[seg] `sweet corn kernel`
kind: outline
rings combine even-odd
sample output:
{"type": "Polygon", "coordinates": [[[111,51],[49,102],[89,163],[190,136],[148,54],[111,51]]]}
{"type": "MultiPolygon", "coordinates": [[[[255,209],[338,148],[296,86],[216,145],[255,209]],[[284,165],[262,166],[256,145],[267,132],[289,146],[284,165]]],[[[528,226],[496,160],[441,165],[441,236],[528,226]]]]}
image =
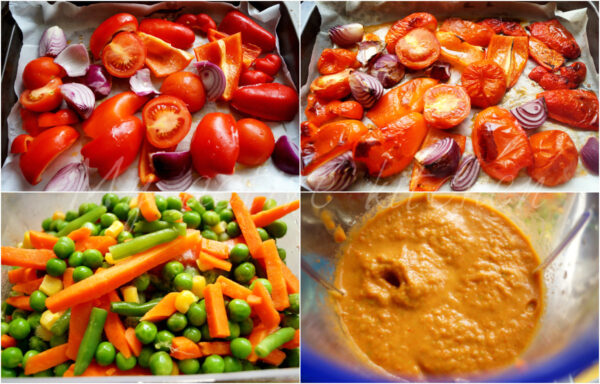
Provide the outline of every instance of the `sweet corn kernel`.
{"type": "Polygon", "coordinates": [[[21,248],[25,248],[29,249],[33,248],[33,246],[30,239],[30,231],[26,231],[28,232],[25,232],[24,237],[21,248]]]}
{"type": "Polygon", "coordinates": [[[52,217],[52,220],[56,220],[60,219],[61,220],[65,220],[66,216],[62,211],[55,211],[52,217]]]}
{"type": "Polygon", "coordinates": [[[182,290],[177,296],[175,300],[175,308],[180,312],[185,314],[193,303],[197,302],[198,298],[191,291],[187,290],[182,290]]]}
{"type": "Polygon", "coordinates": [[[131,285],[121,288],[121,290],[125,302],[139,303],[139,298],[137,288],[134,286],[131,285]]]}
{"type": "Polygon", "coordinates": [[[204,297],[203,293],[204,289],[206,286],[206,279],[202,276],[198,276],[193,276],[193,280],[192,293],[201,299],[204,297]]]}
{"type": "Polygon", "coordinates": [[[40,318],[40,323],[46,330],[50,331],[51,328],[54,323],[62,316],[63,312],[60,312],[54,313],[49,310],[45,310],[42,314],[40,318]]]}
{"type": "Polygon", "coordinates": [[[112,256],[113,255],[109,252],[107,252],[104,257],[105,257],[105,260],[107,263],[112,265],[116,263],[112,256]]]}
{"type": "Polygon", "coordinates": [[[49,275],[45,275],[43,281],[38,289],[48,296],[50,296],[59,292],[63,289],[63,283],[61,279],[57,277],[54,277],[49,275]]]}
{"type": "Polygon", "coordinates": [[[35,328],[35,330],[34,334],[38,337],[45,341],[50,341],[53,336],[53,333],[49,330],[44,327],[45,326],[40,326],[35,328]]]}
{"type": "Polygon", "coordinates": [[[223,221],[212,227],[212,229],[217,235],[222,233],[226,231],[226,223],[223,221]]]}
{"type": "Polygon", "coordinates": [[[116,219],[105,231],[105,235],[115,238],[123,231],[124,227],[123,223],[121,221],[117,220],[116,219]]]}
{"type": "Polygon", "coordinates": [[[129,204],[129,208],[132,209],[137,207],[138,205],[138,199],[139,198],[135,197],[131,199],[129,204]]]}

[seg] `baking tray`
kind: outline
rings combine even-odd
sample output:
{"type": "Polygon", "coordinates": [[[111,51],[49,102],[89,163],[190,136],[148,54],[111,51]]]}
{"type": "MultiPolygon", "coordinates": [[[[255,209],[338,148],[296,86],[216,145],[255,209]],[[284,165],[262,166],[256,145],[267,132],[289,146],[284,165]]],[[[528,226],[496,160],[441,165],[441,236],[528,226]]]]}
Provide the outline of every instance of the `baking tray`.
{"type": "MultiPolygon", "coordinates": [[[[8,128],[7,119],[13,105],[17,102],[18,98],[14,91],[14,84],[17,74],[19,57],[23,41],[22,33],[16,24],[11,14],[8,1],[1,1],[1,32],[3,37],[1,44],[1,91],[0,96],[2,101],[1,110],[2,123],[1,128],[1,165],[4,165],[8,152],[8,128]]],[[[261,11],[279,3],[281,16],[277,28],[277,33],[281,55],[285,62],[290,73],[295,86],[299,91],[299,66],[300,60],[298,35],[295,28],[296,22],[283,1],[250,1],[252,6],[261,11]]],[[[98,1],[84,2],[72,1],[71,3],[80,6],[98,3],[98,1]]],[[[158,2],[143,1],[141,2],[130,2],[140,4],[154,4],[158,2]]],[[[226,1],[237,6],[240,1],[226,1]]]]}

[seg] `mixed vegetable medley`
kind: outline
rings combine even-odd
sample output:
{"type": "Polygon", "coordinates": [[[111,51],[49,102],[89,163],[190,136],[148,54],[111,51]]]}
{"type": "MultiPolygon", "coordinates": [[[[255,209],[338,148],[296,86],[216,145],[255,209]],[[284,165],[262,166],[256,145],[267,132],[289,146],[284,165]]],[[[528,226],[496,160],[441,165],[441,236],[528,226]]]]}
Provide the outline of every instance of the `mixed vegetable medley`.
{"type": "Polygon", "coordinates": [[[452,190],[462,191],[471,188],[477,180],[481,169],[493,179],[506,184],[515,180],[523,169],[536,182],[546,186],[563,184],[575,176],[579,157],[589,173],[598,175],[598,134],[591,134],[579,150],[566,130],[538,130],[548,118],[571,129],[598,132],[598,97],[593,91],[579,88],[586,76],[586,64],[576,60],[582,53],[573,35],[556,19],[532,23],[524,27],[520,22],[494,18],[477,21],[450,18],[440,22],[430,13],[416,12],[390,24],[366,27],[358,23],[336,26],[328,30],[333,47],[323,50],[317,62],[319,76],[311,83],[305,110],[306,120],[301,125],[301,145],[302,173],[312,190],[342,190],[352,186],[363,169],[372,178],[386,178],[398,174],[413,164],[409,191],[435,191],[448,181],[452,190]],[[511,110],[498,106],[507,91],[517,83],[530,59],[538,64],[527,76],[543,89],[534,100],[523,100],[522,104],[511,110]],[[474,154],[466,153],[468,137],[457,132],[458,128],[470,115],[472,108],[477,109],[470,127],[470,139],[474,154]]]}
{"type": "Polygon", "coordinates": [[[200,177],[212,178],[219,174],[233,175],[237,163],[250,167],[259,166],[272,157],[275,165],[283,172],[295,175],[299,173],[298,147],[285,134],[276,140],[266,121],[278,122],[293,121],[298,111],[298,93],[291,87],[274,81],[282,66],[282,58],[275,52],[276,37],[247,16],[236,10],[227,13],[219,25],[207,14],[183,14],[173,21],[155,18],[138,19],[129,13],[119,13],[105,20],[95,29],[88,44],[68,44],[64,31],[57,25],[44,31],[39,46],[39,57],[26,64],[22,74],[24,90],[20,96],[22,126],[25,133],[16,137],[11,144],[11,153],[20,154],[19,165],[24,178],[32,185],[40,184],[46,167],[84,135],[86,143],[80,151],[85,162],[69,164],[58,172],[46,186],[46,190],[89,190],[88,166],[95,169],[104,180],[116,179],[138,158],[139,185],[147,187],[154,183],[161,190],[186,190],[194,181],[193,168],[200,177]],[[178,145],[191,130],[192,114],[201,113],[207,101],[223,104],[247,117],[237,121],[231,113],[205,112],[193,134],[190,145],[178,145]],[[109,97],[114,83],[122,83],[120,89],[129,89],[109,97]],[[161,80],[160,90],[154,88],[153,81],[161,80]],[[197,44],[197,35],[209,42],[197,44]],[[140,110],[142,118],[135,116],[140,110]]]}
{"type": "Polygon", "coordinates": [[[64,376],[163,375],[233,372],[274,367],[299,367],[299,281],[286,265],[286,250],[277,246],[276,240],[286,235],[288,225],[280,219],[299,207],[298,200],[280,205],[273,200],[260,196],[255,198],[249,211],[237,193],[233,193],[230,200],[215,202],[211,196],[202,196],[199,200],[187,193],[166,197],[145,192],[134,198],[105,194],[100,205],[91,202],[81,204],[78,211],[57,212],[42,222],[42,231],[32,230],[26,232],[22,243],[16,247],[2,246],[1,252],[2,265],[13,266],[7,276],[13,287],[2,307],[1,357],[2,377],[32,376],[37,377],[64,376]]]}

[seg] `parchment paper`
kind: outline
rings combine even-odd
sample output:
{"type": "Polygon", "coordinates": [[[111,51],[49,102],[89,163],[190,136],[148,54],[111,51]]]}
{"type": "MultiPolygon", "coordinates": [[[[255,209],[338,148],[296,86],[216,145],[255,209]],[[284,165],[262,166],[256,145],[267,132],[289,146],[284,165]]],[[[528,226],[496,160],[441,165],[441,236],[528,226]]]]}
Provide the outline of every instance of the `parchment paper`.
{"type": "MultiPolygon", "coordinates": [[[[583,61],[587,67],[587,75],[585,81],[579,88],[594,91],[598,96],[598,73],[590,53],[586,32],[587,18],[586,9],[580,9],[562,13],[553,2],[543,5],[515,2],[506,3],[488,2],[412,2],[351,1],[347,2],[316,2],[322,19],[320,31],[316,38],[310,62],[308,80],[301,88],[302,116],[305,121],[304,109],[310,85],[319,75],[316,64],[323,49],[333,47],[327,31],[333,26],[357,22],[366,26],[394,22],[414,12],[431,12],[440,22],[452,16],[476,21],[488,17],[505,17],[526,20],[525,25],[535,21],[544,21],[556,17],[573,35],[581,48],[581,56],[575,61],[583,61]]],[[[527,192],[550,191],[599,191],[598,177],[589,173],[579,161],[575,177],[565,184],[550,188],[534,182],[523,169],[516,180],[510,184],[500,183],[481,171],[478,181],[470,191],[522,191],[527,192]]],[[[383,179],[360,177],[348,190],[374,192],[407,191],[413,167],[412,163],[402,173],[383,179]]],[[[537,64],[530,59],[516,84],[507,92],[499,106],[510,109],[535,98],[535,94],[544,91],[539,85],[528,78],[528,74],[537,64]]],[[[589,136],[598,137],[598,132],[587,132],[573,129],[549,119],[538,131],[559,129],[568,133],[579,151],[589,136]]],[[[473,107],[470,116],[460,125],[450,131],[468,136],[465,153],[473,153],[470,135],[474,117],[481,109],[473,107]]],[[[454,69],[449,84],[460,84],[460,73],[454,69]]],[[[444,191],[450,190],[449,181],[440,189],[444,191]]],[[[418,76],[408,74],[401,83],[418,76]]],[[[387,29],[377,32],[383,40],[387,29]]],[[[373,124],[366,116],[363,122],[373,124]]],[[[303,176],[302,186],[308,188],[303,176]]]]}
{"type": "MultiPolygon", "coordinates": [[[[38,57],[38,44],[43,31],[52,25],[59,25],[65,32],[69,43],[84,43],[89,49],[89,39],[95,28],[108,17],[120,12],[129,12],[140,19],[148,17],[166,18],[172,21],[184,13],[208,13],[218,24],[229,10],[238,9],[243,13],[248,14],[265,28],[274,34],[280,18],[279,4],[260,12],[246,2],[242,2],[238,7],[226,3],[212,2],[182,2],[165,2],[149,5],[118,3],[104,3],[78,7],[68,2],[58,2],[51,4],[44,2],[11,2],[9,6],[15,21],[23,33],[23,46],[20,53],[17,78],[13,89],[19,96],[23,89],[21,78],[22,70],[28,62],[38,57]]],[[[195,181],[189,190],[282,191],[298,191],[298,177],[286,174],[277,169],[269,158],[265,164],[257,167],[246,167],[237,163],[234,175],[219,175],[212,179],[202,178],[194,172],[195,181]]],[[[89,141],[80,129],[81,137],[74,145],[58,157],[46,170],[39,185],[32,186],[24,179],[19,168],[19,157],[9,154],[2,170],[2,191],[42,190],[54,174],[66,164],[81,161],[80,149],[89,141]]],[[[95,169],[90,169],[90,184],[92,190],[138,190],[137,159],[121,176],[111,181],[106,181],[101,178],[95,169]]],[[[231,110],[228,103],[206,102],[205,106],[193,115],[192,126],[187,136],[178,146],[178,150],[187,150],[196,127],[204,115],[210,112],[232,112],[236,120],[244,117],[248,117],[231,110]]],[[[266,122],[271,128],[276,139],[285,134],[296,142],[298,138],[298,116],[294,121],[283,123],[266,122]]],[[[25,133],[22,129],[18,103],[15,103],[8,118],[8,134],[10,143],[18,134],[25,133]]],[[[110,96],[130,89],[128,79],[113,79],[113,88],[110,96]]],[[[295,87],[284,61],[282,61],[282,70],[275,81],[295,87]]],[[[194,47],[207,43],[209,39],[197,35],[194,47]]],[[[158,90],[163,79],[152,78],[158,90]]],[[[194,72],[193,61],[186,70],[194,72]]],[[[277,51],[279,54],[279,41],[277,40],[277,51]]],[[[188,51],[193,53],[192,47],[188,51]]]]}

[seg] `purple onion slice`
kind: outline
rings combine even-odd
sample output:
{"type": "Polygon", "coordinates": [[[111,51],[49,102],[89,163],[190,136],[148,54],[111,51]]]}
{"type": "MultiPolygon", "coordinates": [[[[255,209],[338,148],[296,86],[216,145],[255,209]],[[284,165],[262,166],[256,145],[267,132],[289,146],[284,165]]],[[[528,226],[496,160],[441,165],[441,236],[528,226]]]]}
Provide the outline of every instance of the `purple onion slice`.
{"type": "Polygon", "coordinates": [[[420,164],[432,175],[438,177],[446,177],[454,174],[458,167],[461,154],[460,148],[454,139],[450,138],[444,138],[422,149],[415,154],[416,161],[420,164]]]}
{"type": "Polygon", "coordinates": [[[599,171],[599,143],[598,139],[594,137],[590,137],[582,148],[580,154],[582,162],[587,170],[593,174],[598,175],[599,171]]]}
{"type": "Polygon", "coordinates": [[[527,130],[539,128],[548,118],[546,103],[544,98],[542,97],[528,102],[518,107],[514,108],[510,111],[518,121],[522,128],[527,130]]]}
{"type": "Polygon", "coordinates": [[[457,191],[463,191],[467,190],[473,186],[478,178],[480,171],[480,165],[478,159],[474,155],[470,154],[465,154],[454,176],[451,181],[450,186],[452,190],[457,191]]]}
{"type": "Polygon", "coordinates": [[[364,29],[363,25],[356,23],[344,25],[339,25],[332,27],[329,31],[329,35],[333,43],[341,47],[348,47],[352,45],[361,41],[364,33],[364,29]]]}
{"type": "Polygon", "coordinates": [[[354,70],[349,77],[349,82],[352,94],[355,99],[358,102],[366,108],[371,108],[383,95],[384,90],[382,84],[374,77],[368,74],[354,70]]]}
{"type": "Polygon", "coordinates": [[[357,180],[357,166],[353,159],[352,152],[348,151],[341,155],[336,157],[317,168],[307,176],[306,181],[308,185],[312,190],[319,191],[340,191],[345,190],[357,180]]]}

